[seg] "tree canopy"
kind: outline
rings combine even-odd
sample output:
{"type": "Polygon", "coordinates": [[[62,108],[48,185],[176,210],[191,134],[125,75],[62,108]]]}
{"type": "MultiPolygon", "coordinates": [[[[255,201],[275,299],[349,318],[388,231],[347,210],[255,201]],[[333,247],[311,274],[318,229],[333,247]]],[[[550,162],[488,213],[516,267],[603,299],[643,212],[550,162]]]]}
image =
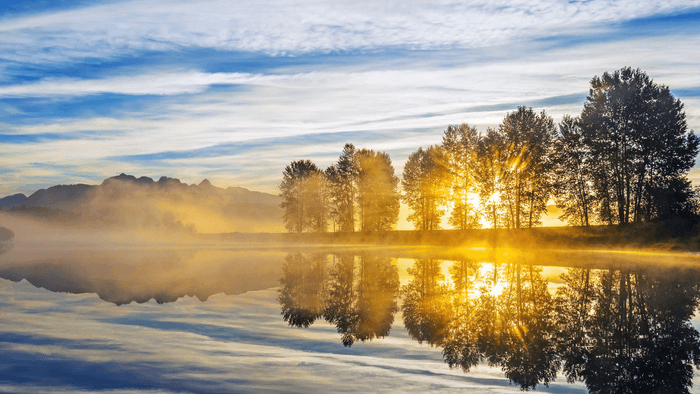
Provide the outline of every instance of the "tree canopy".
{"type": "Polygon", "coordinates": [[[396,228],[401,200],[409,207],[408,221],[419,231],[441,230],[445,213],[449,213],[448,225],[461,230],[482,227],[529,228],[541,225],[552,201],[563,211],[560,218],[572,225],[621,224],[681,218],[695,224],[700,217],[700,195],[692,187],[688,174],[700,149],[700,139],[688,128],[682,103],[671,94],[667,86],[657,84],[640,69],[623,68],[591,79],[589,93],[579,116],[564,115],[558,126],[546,112],[522,106],[506,114],[500,124],[481,133],[467,123],[449,125],[443,134],[441,144],[418,149],[410,154],[405,164],[400,184],[388,154],[346,144],[337,162],[322,172],[308,160],[296,161],[286,168],[281,186],[286,227],[290,231],[325,231],[329,219],[335,231],[386,231],[396,228]]]}

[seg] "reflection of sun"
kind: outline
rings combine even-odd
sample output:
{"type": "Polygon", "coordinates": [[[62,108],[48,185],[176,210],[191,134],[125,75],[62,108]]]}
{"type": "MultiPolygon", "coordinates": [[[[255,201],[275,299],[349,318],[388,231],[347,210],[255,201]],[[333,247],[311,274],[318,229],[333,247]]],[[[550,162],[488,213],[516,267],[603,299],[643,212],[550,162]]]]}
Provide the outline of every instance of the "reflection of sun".
{"type": "Polygon", "coordinates": [[[500,296],[503,292],[505,288],[505,284],[501,282],[498,282],[493,286],[489,292],[491,296],[496,297],[500,296]]]}

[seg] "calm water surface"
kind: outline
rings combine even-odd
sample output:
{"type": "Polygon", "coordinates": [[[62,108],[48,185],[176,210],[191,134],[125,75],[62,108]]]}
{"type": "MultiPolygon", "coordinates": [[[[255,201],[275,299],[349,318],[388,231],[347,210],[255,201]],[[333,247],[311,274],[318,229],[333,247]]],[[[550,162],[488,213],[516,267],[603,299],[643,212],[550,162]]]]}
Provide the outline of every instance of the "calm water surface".
{"type": "Polygon", "coordinates": [[[699,256],[605,251],[523,251],[499,249],[427,249],[238,247],[218,248],[129,248],[101,249],[85,247],[54,250],[15,247],[0,256],[0,392],[261,392],[421,392],[434,391],[519,392],[522,388],[548,392],[700,392],[693,384],[695,364],[700,364],[700,335],[695,314],[700,298],[700,260],[699,256]]]}

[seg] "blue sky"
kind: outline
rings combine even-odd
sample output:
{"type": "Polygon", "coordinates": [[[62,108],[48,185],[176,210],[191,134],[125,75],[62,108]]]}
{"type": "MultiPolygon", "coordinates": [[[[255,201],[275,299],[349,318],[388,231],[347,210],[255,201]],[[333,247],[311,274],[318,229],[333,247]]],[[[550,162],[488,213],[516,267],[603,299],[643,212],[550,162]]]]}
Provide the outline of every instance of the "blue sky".
{"type": "Polygon", "coordinates": [[[336,160],[345,142],[389,152],[399,175],[407,156],[417,148],[439,142],[448,124],[467,122],[482,130],[498,124],[505,114],[520,105],[546,110],[558,122],[564,114],[580,114],[591,77],[626,66],[639,67],[683,101],[691,130],[700,130],[700,1],[526,1],[418,2],[230,1],[213,0],[194,3],[183,1],[156,1],[4,2],[0,10],[0,196],[21,192],[28,193],[54,184],[95,183],[123,172],[139,176],[172,176],[193,184],[207,177],[215,186],[238,186],[276,194],[283,167],[294,159],[310,158],[323,168],[336,160]]]}

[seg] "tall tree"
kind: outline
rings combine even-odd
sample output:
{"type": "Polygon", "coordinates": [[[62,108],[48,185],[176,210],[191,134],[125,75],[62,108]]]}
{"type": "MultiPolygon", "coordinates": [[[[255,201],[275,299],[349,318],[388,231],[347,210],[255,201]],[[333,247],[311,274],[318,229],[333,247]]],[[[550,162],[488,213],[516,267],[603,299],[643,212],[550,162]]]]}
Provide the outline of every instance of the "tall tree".
{"type": "Polygon", "coordinates": [[[389,155],[384,152],[376,152],[372,150],[362,149],[357,152],[357,199],[359,211],[359,222],[361,231],[387,231],[393,229],[398,219],[400,204],[398,188],[399,179],[394,175],[394,169],[389,155]]]}
{"type": "Polygon", "coordinates": [[[478,159],[477,154],[479,135],[475,127],[470,127],[466,122],[456,126],[450,125],[444,133],[441,147],[444,151],[447,169],[448,182],[450,187],[449,201],[453,207],[449,220],[450,225],[457,229],[481,228],[478,209],[470,203],[470,197],[475,188],[474,175],[474,166],[478,159]]]}
{"type": "Polygon", "coordinates": [[[555,144],[554,155],[555,169],[554,193],[557,206],[564,211],[560,218],[573,225],[588,226],[593,220],[593,207],[594,203],[593,186],[590,168],[593,166],[590,151],[584,142],[584,137],[577,118],[573,118],[565,114],[559,126],[559,134],[555,144]]]}
{"type": "Polygon", "coordinates": [[[402,184],[404,192],[403,199],[412,211],[408,218],[418,230],[441,230],[441,219],[444,214],[444,204],[447,198],[446,168],[444,154],[440,146],[432,146],[424,150],[420,148],[410,155],[404,167],[402,184]]]}
{"type": "Polygon", "coordinates": [[[287,231],[300,233],[306,231],[324,232],[327,228],[327,205],[325,179],[322,173],[315,164],[308,160],[297,160],[286,166],[283,172],[283,179],[279,187],[281,192],[282,201],[280,205],[285,212],[283,217],[287,231]]]}
{"type": "Polygon", "coordinates": [[[499,133],[495,129],[489,128],[486,133],[479,141],[477,151],[478,159],[475,164],[474,175],[484,214],[495,229],[499,226],[512,227],[507,219],[511,216],[505,214],[506,208],[507,186],[510,181],[509,160],[509,153],[504,136],[499,133]]]}
{"type": "Polygon", "coordinates": [[[337,163],[326,169],[325,173],[328,181],[329,193],[329,197],[331,205],[331,214],[338,225],[339,230],[345,232],[351,232],[355,231],[355,206],[358,190],[359,167],[357,154],[357,150],[352,144],[348,143],[344,147],[339,159],[337,163]]]}
{"type": "Polygon", "coordinates": [[[537,115],[531,108],[523,107],[518,107],[517,111],[508,113],[499,126],[498,133],[502,135],[505,141],[507,178],[506,195],[509,208],[507,213],[512,216],[511,225],[516,228],[531,227],[540,224],[540,218],[546,211],[546,206],[552,190],[551,186],[553,165],[551,154],[556,133],[556,129],[552,118],[543,111],[537,115]]]}
{"type": "Polygon", "coordinates": [[[591,87],[581,115],[581,127],[593,158],[593,177],[600,219],[610,224],[659,219],[671,214],[675,208],[664,205],[665,197],[663,191],[670,190],[675,185],[681,200],[692,197],[692,190],[682,185],[698,151],[698,138],[688,129],[682,102],[674,98],[667,86],[655,84],[644,72],[626,67],[611,74],[606,72],[601,77],[595,76],[591,81],[591,87]]]}

